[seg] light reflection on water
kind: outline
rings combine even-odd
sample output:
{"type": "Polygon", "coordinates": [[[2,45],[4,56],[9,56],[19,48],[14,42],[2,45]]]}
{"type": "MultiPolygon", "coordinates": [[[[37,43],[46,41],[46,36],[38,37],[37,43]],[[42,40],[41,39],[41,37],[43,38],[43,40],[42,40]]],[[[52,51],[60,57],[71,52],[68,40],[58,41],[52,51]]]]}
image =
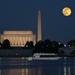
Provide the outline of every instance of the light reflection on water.
{"type": "Polygon", "coordinates": [[[43,75],[41,74],[42,72],[41,68],[36,68],[38,69],[32,68],[28,69],[30,68],[26,68],[24,69],[16,69],[4,70],[2,71],[2,75],[43,75]]]}
{"type": "Polygon", "coordinates": [[[75,66],[75,59],[74,61],[75,58],[70,58],[70,57],[66,59],[66,61],[62,58],[62,59],[55,61],[56,60],[43,61],[39,60],[38,62],[38,60],[34,61],[27,61],[26,59],[22,58],[4,58],[0,59],[0,66],[1,70],[0,71],[0,75],[64,75],[64,66],[65,64],[64,63],[66,62],[66,68],[67,66],[66,71],[67,71],[66,75],[75,75],[74,68],[75,70],[74,64],[75,66]],[[70,72],[68,72],[69,69],[70,72]]]}

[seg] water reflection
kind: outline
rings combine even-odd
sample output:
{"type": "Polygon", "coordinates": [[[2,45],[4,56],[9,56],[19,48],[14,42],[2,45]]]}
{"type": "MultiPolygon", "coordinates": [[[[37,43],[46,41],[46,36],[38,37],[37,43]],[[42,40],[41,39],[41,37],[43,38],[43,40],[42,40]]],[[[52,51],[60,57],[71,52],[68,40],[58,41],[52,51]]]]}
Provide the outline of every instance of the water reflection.
{"type": "Polygon", "coordinates": [[[8,65],[8,66],[11,65],[11,66],[15,64],[15,68],[12,67],[12,68],[9,69],[8,67],[5,69],[0,70],[1,72],[0,72],[0,75],[42,75],[42,68],[41,67],[30,67],[30,65],[28,64],[29,61],[25,60],[25,58],[22,57],[22,58],[2,58],[0,62],[0,63],[5,65],[5,64],[8,65]],[[18,68],[18,64],[22,65],[22,66],[25,66],[24,68],[23,67],[20,67],[18,68]],[[28,65],[28,66],[27,65],[28,65]],[[29,67],[28,66],[29,66],[29,67]]]}
{"type": "Polygon", "coordinates": [[[38,69],[32,68],[28,68],[24,69],[13,69],[7,70],[9,69],[3,70],[2,71],[0,75],[42,75],[42,71],[41,68],[36,68],[38,69]]]}
{"type": "Polygon", "coordinates": [[[1,58],[0,61],[0,67],[1,71],[0,69],[0,75],[75,75],[75,70],[74,72],[75,68],[75,58],[72,58],[68,57],[65,59],[66,58],[61,58],[58,60],[41,60],[43,61],[39,60],[35,60],[29,61],[24,58],[25,57],[19,58],[9,58],[5,57],[7,58],[1,58]]]}

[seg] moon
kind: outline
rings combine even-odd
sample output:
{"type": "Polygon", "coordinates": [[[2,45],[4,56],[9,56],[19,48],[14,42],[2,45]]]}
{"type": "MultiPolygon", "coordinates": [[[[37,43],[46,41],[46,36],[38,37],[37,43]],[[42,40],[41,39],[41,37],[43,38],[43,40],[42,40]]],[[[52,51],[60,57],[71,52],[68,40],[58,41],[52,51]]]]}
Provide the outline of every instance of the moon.
{"type": "Polygon", "coordinates": [[[68,7],[64,7],[66,8],[63,8],[62,12],[64,16],[70,16],[72,12],[70,8],[68,7]]]}

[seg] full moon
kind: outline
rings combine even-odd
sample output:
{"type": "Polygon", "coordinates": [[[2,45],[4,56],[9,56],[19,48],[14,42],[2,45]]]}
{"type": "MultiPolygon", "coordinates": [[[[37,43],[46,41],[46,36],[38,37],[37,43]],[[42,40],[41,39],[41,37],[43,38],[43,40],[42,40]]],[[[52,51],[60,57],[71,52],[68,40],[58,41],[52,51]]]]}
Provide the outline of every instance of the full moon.
{"type": "Polygon", "coordinates": [[[64,16],[70,16],[71,14],[72,13],[70,8],[68,7],[64,7],[66,8],[63,8],[62,12],[64,16]]]}

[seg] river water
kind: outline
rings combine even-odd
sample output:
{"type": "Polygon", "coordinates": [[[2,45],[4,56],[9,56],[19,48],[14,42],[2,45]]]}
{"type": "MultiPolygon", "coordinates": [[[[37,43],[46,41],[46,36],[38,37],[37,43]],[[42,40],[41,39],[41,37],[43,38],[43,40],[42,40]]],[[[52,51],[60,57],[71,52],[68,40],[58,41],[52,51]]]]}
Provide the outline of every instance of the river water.
{"type": "Polygon", "coordinates": [[[0,59],[0,75],[75,75],[75,71],[74,73],[75,67],[75,58],[73,57],[60,57],[60,59],[56,60],[29,60],[31,61],[24,59],[26,58],[18,58],[20,57],[14,58],[3,57],[1,58],[0,59]]]}

